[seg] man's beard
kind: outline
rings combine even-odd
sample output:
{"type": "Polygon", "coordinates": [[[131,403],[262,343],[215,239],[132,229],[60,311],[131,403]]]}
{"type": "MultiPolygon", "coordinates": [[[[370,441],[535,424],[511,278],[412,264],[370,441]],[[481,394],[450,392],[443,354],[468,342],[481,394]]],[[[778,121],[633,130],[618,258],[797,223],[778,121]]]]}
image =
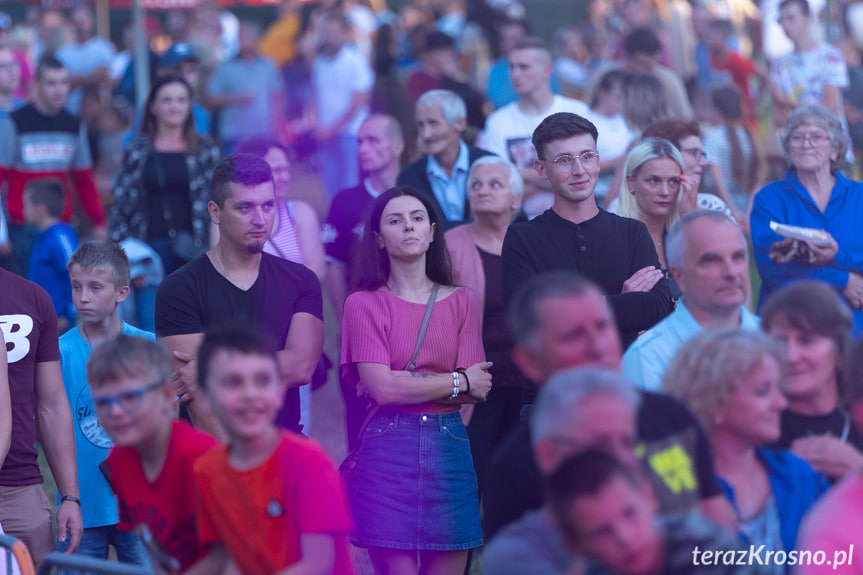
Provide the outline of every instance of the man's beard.
{"type": "Polygon", "coordinates": [[[255,241],[246,245],[246,248],[249,253],[254,255],[262,253],[266,240],[261,240],[259,241],[255,241]]]}

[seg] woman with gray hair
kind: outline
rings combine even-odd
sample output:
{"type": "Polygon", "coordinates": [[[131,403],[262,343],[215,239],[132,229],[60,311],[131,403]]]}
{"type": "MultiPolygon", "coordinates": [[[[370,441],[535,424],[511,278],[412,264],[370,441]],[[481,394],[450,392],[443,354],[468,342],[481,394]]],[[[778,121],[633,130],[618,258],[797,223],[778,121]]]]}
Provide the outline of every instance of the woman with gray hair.
{"type": "Polygon", "coordinates": [[[790,165],[783,180],[769,184],[758,193],[754,199],[750,222],[755,258],[762,280],[760,304],[771,294],[783,286],[802,279],[818,280],[828,283],[845,298],[855,312],[855,336],[863,331],[863,236],[860,232],[860,223],[863,219],[863,184],[848,179],[841,174],[850,141],[840,121],[824,106],[805,106],[795,110],[789,118],[782,136],[782,149],[790,165]],[[806,229],[801,231],[785,227],[792,226],[806,229]]]}
{"type": "Polygon", "coordinates": [[[477,302],[482,326],[483,343],[487,359],[494,364],[490,371],[496,383],[486,402],[478,406],[462,407],[462,413],[469,422],[471,449],[480,486],[483,486],[483,471],[495,448],[519,423],[523,399],[522,387],[523,379],[511,356],[513,342],[507,325],[506,310],[503,298],[501,256],[504,237],[523,196],[523,182],[518,170],[511,162],[496,156],[484,156],[473,163],[467,176],[467,191],[473,222],[450,229],[446,234],[456,284],[470,288],[477,302]]]}
{"type": "MultiPolygon", "coordinates": [[[[794,549],[801,520],[806,512],[828,485],[826,478],[814,471],[806,462],[787,451],[771,450],[762,447],[780,437],[780,416],[787,403],[780,389],[784,362],[780,346],[763,333],[736,331],[707,331],[686,343],[676,355],[664,376],[663,390],[687,405],[701,422],[710,440],[716,472],[737,514],[739,535],[748,544],[786,553],[794,549]]],[[[785,566],[775,563],[763,573],[785,574],[785,566]]]]}

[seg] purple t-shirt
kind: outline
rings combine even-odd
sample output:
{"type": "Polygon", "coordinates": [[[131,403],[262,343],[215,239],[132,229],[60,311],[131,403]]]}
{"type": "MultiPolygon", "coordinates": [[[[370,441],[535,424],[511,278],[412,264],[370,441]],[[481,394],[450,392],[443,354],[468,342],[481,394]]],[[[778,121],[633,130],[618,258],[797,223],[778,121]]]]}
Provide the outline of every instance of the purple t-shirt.
{"type": "MultiPolygon", "coordinates": [[[[43,479],[37,463],[35,418],[36,414],[35,374],[37,363],[60,360],[57,321],[52,301],[46,292],[36,284],[4,270],[0,269],[0,324],[6,344],[12,412],[12,440],[10,450],[0,472],[0,486],[22,486],[42,483],[43,479]]],[[[44,429],[42,433],[52,433],[52,429],[44,429]]]]}

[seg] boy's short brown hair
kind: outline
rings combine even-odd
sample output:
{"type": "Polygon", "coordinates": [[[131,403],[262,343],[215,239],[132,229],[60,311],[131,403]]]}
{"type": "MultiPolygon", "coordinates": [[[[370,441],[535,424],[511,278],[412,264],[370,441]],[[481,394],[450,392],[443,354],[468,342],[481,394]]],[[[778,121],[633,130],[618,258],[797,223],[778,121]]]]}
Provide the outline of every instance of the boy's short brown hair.
{"type": "Polygon", "coordinates": [[[94,350],[87,364],[87,378],[89,387],[93,390],[98,390],[106,384],[126,377],[135,378],[142,377],[151,379],[150,383],[169,380],[172,372],[171,357],[167,349],[162,345],[142,337],[122,334],[102,344],[94,350]]]}
{"type": "Polygon", "coordinates": [[[82,270],[90,270],[94,268],[102,268],[106,270],[112,282],[118,289],[130,285],[130,266],[128,258],[122,247],[110,241],[94,240],[80,245],[70,258],[66,268],[71,271],[74,265],[80,266],[82,270]]]}
{"type": "Polygon", "coordinates": [[[49,215],[53,218],[60,218],[65,204],[65,197],[63,187],[59,180],[51,178],[52,179],[40,179],[32,181],[25,186],[25,195],[33,205],[41,205],[45,207],[49,215]]]}
{"type": "Polygon", "coordinates": [[[267,335],[259,330],[251,321],[241,320],[235,320],[226,322],[206,331],[197,354],[197,371],[199,387],[206,390],[210,372],[210,363],[215,355],[220,351],[236,352],[243,355],[255,355],[271,358],[278,373],[280,368],[275,351],[276,347],[267,335]]]}
{"type": "Polygon", "coordinates": [[[620,478],[624,480],[635,489],[639,489],[641,478],[634,472],[612,455],[603,451],[591,448],[576,454],[564,461],[545,481],[546,494],[553,513],[565,535],[569,538],[579,539],[578,529],[573,523],[569,513],[570,508],[575,499],[595,496],[615,479],[620,478]]]}

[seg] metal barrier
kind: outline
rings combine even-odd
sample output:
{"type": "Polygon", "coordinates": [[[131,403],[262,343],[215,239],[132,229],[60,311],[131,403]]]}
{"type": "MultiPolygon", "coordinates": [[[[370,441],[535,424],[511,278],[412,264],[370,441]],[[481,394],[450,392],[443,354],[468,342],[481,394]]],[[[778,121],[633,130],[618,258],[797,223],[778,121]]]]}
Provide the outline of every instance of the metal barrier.
{"type": "Polygon", "coordinates": [[[74,554],[66,554],[58,552],[53,552],[44,559],[38,571],[38,575],[48,575],[54,572],[67,570],[83,573],[103,575],[153,575],[152,569],[148,567],[105,560],[74,554]]]}
{"type": "Polygon", "coordinates": [[[9,575],[15,573],[15,565],[19,568],[21,575],[34,575],[35,569],[32,560],[26,547],[22,541],[14,537],[0,533],[0,547],[6,550],[5,572],[9,575]]]}

